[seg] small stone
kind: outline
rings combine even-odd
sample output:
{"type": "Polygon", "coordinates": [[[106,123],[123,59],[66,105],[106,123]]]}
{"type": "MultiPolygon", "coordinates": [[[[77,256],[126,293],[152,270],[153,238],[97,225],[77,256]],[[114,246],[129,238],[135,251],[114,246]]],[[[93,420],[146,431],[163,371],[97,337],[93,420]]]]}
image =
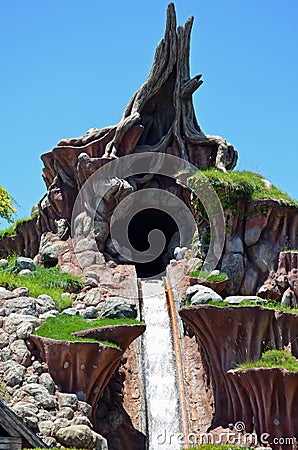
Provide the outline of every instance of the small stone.
{"type": "Polygon", "coordinates": [[[62,407],[57,413],[56,417],[59,418],[66,418],[68,420],[72,420],[74,416],[74,412],[72,408],[68,407],[62,407]]]}
{"type": "Polygon", "coordinates": [[[66,314],[73,316],[77,314],[79,314],[79,310],[75,308],[68,308],[62,311],[64,312],[61,313],[66,314]]]}
{"type": "Polygon", "coordinates": [[[42,366],[40,362],[36,361],[34,361],[32,365],[33,369],[33,370],[37,375],[41,375],[43,371],[42,370],[42,366]]]}
{"type": "Polygon", "coordinates": [[[32,259],[31,258],[21,257],[16,258],[15,269],[17,272],[21,272],[23,270],[28,270],[31,272],[35,271],[36,269],[36,267],[32,259]]]}
{"type": "Polygon", "coordinates": [[[16,332],[19,327],[28,322],[32,324],[33,328],[35,328],[41,325],[42,321],[36,317],[32,315],[27,315],[14,313],[10,313],[9,317],[5,318],[4,327],[7,332],[11,334],[11,333],[16,332]]]}
{"type": "Polygon", "coordinates": [[[56,437],[59,443],[67,447],[86,448],[93,448],[96,444],[96,436],[88,426],[84,425],[73,425],[66,428],[62,428],[57,431],[56,437]]]}
{"type": "Polygon", "coordinates": [[[15,289],[11,292],[16,296],[14,297],[28,297],[29,295],[29,289],[26,287],[20,287],[15,289]]]}
{"type": "Polygon", "coordinates": [[[54,423],[50,420],[44,420],[46,421],[41,421],[38,423],[38,427],[40,434],[47,436],[51,436],[52,432],[53,434],[54,427],[54,423]]]}
{"type": "Polygon", "coordinates": [[[63,407],[69,407],[75,410],[77,409],[78,403],[78,399],[76,395],[75,394],[59,393],[58,396],[58,402],[60,410],[63,407]]]}
{"type": "Polygon", "coordinates": [[[98,312],[97,308],[93,306],[90,306],[86,308],[83,313],[83,318],[86,319],[96,319],[98,316],[98,312]]]}
{"type": "Polygon", "coordinates": [[[4,349],[3,348],[8,346],[9,342],[9,334],[4,331],[5,330],[0,329],[0,349],[4,349]]]}
{"type": "Polygon", "coordinates": [[[79,401],[78,404],[78,411],[79,411],[85,416],[89,418],[91,418],[92,406],[87,403],[83,401],[79,401]]]}
{"type": "Polygon", "coordinates": [[[15,294],[14,294],[10,291],[2,287],[0,287],[0,299],[8,299],[15,298],[15,294]]]}
{"type": "Polygon", "coordinates": [[[36,308],[36,299],[32,297],[20,297],[16,298],[10,299],[6,301],[4,307],[5,307],[6,315],[9,315],[13,313],[26,315],[30,315],[37,316],[38,314],[36,308]]]}
{"type": "Polygon", "coordinates": [[[93,278],[86,278],[85,282],[85,286],[88,287],[94,288],[98,287],[98,281],[93,278]]]}
{"type": "Polygon", "coordinates": [[[4,269],[8,267],[8,261],[5,259],[0,259],[0,269],[4,269]]]}
{"type": "Polygon", "coordinates": [[[225,298],[224,301],[232,305],[235,304],[235,305],[243,303],[243,302],[258,303],[263,304],[261,303],[266,303],[266,300],[259,298],[261,297],[253,296],[229,296],[225,298]]]}
{"type": "Polygon", "coordinates": [[[23,419],[24,423],[34,430],[37,428],[38,420],[38,415],[37,417],[38,409],[34,404],[28,402],[24,402],[20,401],[21,402],[18,402],[12,406],[12,410],[19,416],[23,419]]]}
{"type": "Polygon", "coordinates": [[[59,313],[59,311],[57,310],[51,310],[47,312],[39,315],[40,320],[41,319],[45,319],[44,320],[48,318],[49,317],[56,317],[59,313]]]}
{"type": "Polygon", "coordinates": [[[10,347],[14,355],[14,359],[19,363],[26,367],[28,367],[31,363],[31,354],[28,349],[23,339],[19,339],[15,341],[14,341],[10,347]]]}
{"type": "Polygon", "coordinates": [[[55,386],[53,379],[49,373],[42,373],[39,378],[39,383],[45,387],[49,393],[53,395],[54,394],[56,389],[55,386]]]}
{"type": "Polygon", "coordinates": [[[38,375],[34,374],[35,375],[26,376],[25,378],[25,382],[29,384],[32,383],[38,383],[38,375]]]}
{"type": "Polygon", "coordinates": [[[77,416],[72,422],[73,424],[78,425],[85,425],[89,427],[90,428],[92,428],[92,425],[89,419],[85,416],[77,416]]]}
{"type": "Polygon", "coordinates": [[[21,276],[33,276],[33,272],[31,270],[27,269],[23,269],[18,273],[20,277],[21,276]]]}
{"type": "Polygon", "coordinates": [[[41,385],[36,383],[31,383],[33,384],[28,384],[22,387],[21,389],[26,393],[32,396],[33,396],[39,407],[42,407],[46,409],[55,408],[56,406],[56,402],[55,398],[51,395],[50,395],[48,391],[45,387],[41,385]]]}
{"type": "Polygon", "coordinates": [[[177,247],[174,250],[174,256],[177,262],[178,261],[183,260],[185,258],[187,250],[188,250],[187,247],[181,247],[183,248],[177,247]]]}
{"type": "Polygon", "coordinates": [[[95,279],[98,283],[100,281],[100,277],[99,274],[93,271],[88,271],[86,272],[86,276],[87,278],[91,278],[95,279]]]}
{"type": "Polygon", "coordinates": [[[5,374],[5,381],[7,385],[12,387],[14,386],[21,385],[24,379],[25,375],[25,367],[19,364],[15,363],[11,369],[5,374]]]}
{"type": "Polygon", "coordinates": [[[28,338],[29,337],[33,330],[33,326],[31,323],[25,322],[27,323],[22,324],[17,330],[16,334],[18,339],[23,339],[23,340],[28,338]]]}
{"type": "Polygon", "coordinates": [[[99,289],[93,288],[95,289],[90,289],[84,297],[83,302],[84,300],[84,304],[88,307],[89,306],[97,306],[101,301],[101,294],[99,289]]]}
{"type": "Polygon", "coordinates": [[[135,302],[131,302],[121,297],[109,297],[101,310],[100,318],[137,318],[137,310],[135,302]]]}
{"type": "Polygon", "coordinates": [[[186,292],[186,303],[192,302],[190,303],[193,305],[204,304],[210,300],[219,301],[223,301],[221,296],[214,291],[212,289],[205,286],[199,284],[195,284],[195,285],[189,287],[186,292]]]}

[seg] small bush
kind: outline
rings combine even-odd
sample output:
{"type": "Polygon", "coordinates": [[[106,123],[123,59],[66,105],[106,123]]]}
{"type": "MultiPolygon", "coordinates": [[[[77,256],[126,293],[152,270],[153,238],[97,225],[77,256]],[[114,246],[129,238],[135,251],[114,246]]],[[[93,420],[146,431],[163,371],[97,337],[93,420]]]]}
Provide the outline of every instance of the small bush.
{"type": "Polygon", "coordinates": [[[39,214],[38,211],[35,211],[30,218],[25,218],[16,220],[11,226],[3,230],[0,230],[0,238],[2,237],[13,236],[17,234],[18,232],[18,227],[22,224],[30,221],[39,214]]]}
{"type": "Polygon", "coordinates": [[[239,369],[260,368],[282,368],[294,372],[298,372],[298,362],[295,357],[286,351],[282,350],[268,350],[262,354],[261,360],[254,361],[250,361],[242,364],[238,366],[239,369]]]}
{"type": "Polygon", "coordinates": [[[252,308],[261,306],[262,308],[281,311],[286,313],[297,314],[298,314],[298,309],[296,308],[290,308],[283,305],[277,301],[275,300],[265,300],[259,297],[259,301],[255,303],[253,302],[248,301],[244,301],[238,304],[231,304],[223,300],[223,301],[210,300],[206,304],[219,307],[246,307],[248,306],[252,308]]]}

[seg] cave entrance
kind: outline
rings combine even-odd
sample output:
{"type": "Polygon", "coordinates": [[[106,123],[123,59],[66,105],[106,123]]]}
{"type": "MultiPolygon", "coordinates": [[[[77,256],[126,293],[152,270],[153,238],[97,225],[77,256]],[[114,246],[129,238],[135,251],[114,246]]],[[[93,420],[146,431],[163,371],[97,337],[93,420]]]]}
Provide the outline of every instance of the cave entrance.
{"type": "Polygon", "coordinates": [[[164,235],[166,240],[166,243],[162,252],[155,260],[145,263],[135,263],[138,278],[145,278],[156,277],[165,271],[171,255],[167,253],[169,245],[174,234],[179,231],[175,220],[168,214],[160,210],[152,208],[147,209],[143,210],[134,215],[130,222],[128,229],[128,237],[132,247],[139,251],[145,251],[149,249],[148,234],[149,236],[150,231],[157,229],[161,231],[164,235]]]}

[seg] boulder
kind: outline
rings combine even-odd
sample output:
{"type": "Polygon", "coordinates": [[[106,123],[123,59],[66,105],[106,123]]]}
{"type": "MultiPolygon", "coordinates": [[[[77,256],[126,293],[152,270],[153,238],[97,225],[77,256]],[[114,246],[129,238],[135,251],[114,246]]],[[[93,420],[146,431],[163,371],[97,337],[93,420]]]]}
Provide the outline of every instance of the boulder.
{"type": "Polygon", "coordinates": [[[23,339],[18,339],[11,344],[10,348],[14,355],[13,359],[24,366],[27,367],[31,364],[31,354],[28,349],[23,339]]]}
{"type": "Polygon", "coordinates": [[[15,289],[11,292],[13,293],[15,297],[28,297],[29,295],[29,289],[26,287],[20,287],[15,289]]]}
{"type": "Polygon", "coordinates": [[[0,329],[0,350],[3,349],[3,348],[8,346],[9,342],[9,334],[4,331],[5,330],[0,329]]]}
{"type": "Polygon", "coordinates": [[[108,449],[106,440],[101,436],[93,432],[88,426],[84,425],[72,425],[72,426],[64,428],[59,429],[56,434],[56,437],[59,443],[65,446],[70,447],[82,448],[87,449],[91,449],[95,448],[98,450],[106,450],[108,449]]]}
{"type": "Polygon", "coordinates": [[[41,249],[40,252],[40,256],[42,264],[46,267],[53,267],[57,265],[58,263],[58,257],[60,253],[64,250],[66,244],[62,241],[57,241],[59,242],[49,242],[44,245],[41,249]]]}
{"type": "Polygon", "coordinates": [[[101,294],[99,289],[94,288],[94,289],[89,290],[86,294],[83,299],[83,301],[87,307],[90,306],[97,306],[101,301],[101,294]]]}
{"type": "Polygon", "coordinates": [[[174,256],[177,261],[179,261],[185,258],[188,249],[186,248],[188,247],[181,247],[183,248],[177,247],[176,247],[174,251],[174,256]]]}
{"type": "Polygon", "coordinates": [[[96,319],[98,316],[98,312],[97,308],[93,306],[90,306],[86,308],[83,313],[83,318],[86,319],[96,319]]]}
{"type": "Polygon", "coordinates": [[[68,407],[73,408],[71,409],[76,410],[78,406],[78,399],[76,395],[74,394],[63,393],[59,393],[58,396],[58,400],[59,408],[68,407]]]}
{"type": "Polygon", "coordinates": [[[39,384],[40,384],[46,388],[48,392],[52,395],[55,393],[56,388],[53,379],[49,373],[45,372],[46,373],[42,373],[39,378],[39,384]]]}
{"type": "Polygon", "coordinates": [[[32,396],[35,400],[39,407],[42,407],[46,409],[55,408],[56,406],[56,401],[55,399],[44,386],[37,383],[32,383],[26,385],[21,388],[21,390],[27,394],[32,396]]]}
{"type": "Polygon", "coordinates": [[[0,269],[4,269],[8,267],[8,261],[5,259],[0,259],[0,269]]]}
{"type": "Polygon", "coordinates": [[[13,405],[12,409],[17,415],[23,419],[24,423],[34,430],[37,428],[38,422],[39,420],[37,415],[38,413],[38,408],[32,403],[20,401],[13,405]]]}
{"type": "Polygon", "coordinates": [[[34,262],[31,258],[22,257],[18,257],[16,260],[15,264],[14,269],[16,272],[20,272],[23,270],[29,270],[32,272],[36,270],[36,266],[34,262]]]}
{"type": "Polygon", "coordinates": [[[121,297],[109,297],[101,310],[100,317],[103,318],[137,318],[137,308],[135,303],[121,297]]]}
{"type": "Polygon", "coordinates": [[[33,272],[31,270],[27,269],[22,269],[19,273],[20,276],[32,276],[33,274],[33,272]]]}
{"type": "Polygon", "coordinates": [[[36,299],[32,297],[17,297],[19,298],[8,299],[5,303],[4,307],[5,309],[6,315],[9,315],[13,313],[19,314],[26,315],[38,316],[38,313],[36,309],[36,299]]]}
{"type": "Polygon", "coordinates": [[[2,300],[14,298],[17,296],[12,292],[3,287],[0,287],[0,301],[2,300]]]}
{"type": "Polygon", "coordinates": [[[186,303],[190,303],[193,305],[203,304],[209,301],[210,300],[219,301],[223,301],[222,297],[213,290],[211,288],[204,286],[200,284],[196,284],[194,285],[189,287],[186,292],[186,303]]]}
{"type": "Polygon", "coordinates": [[[5,381],[7,385],[13,387],[19,385],[21,385],[24,379],[25,375],[25,371],[26,371],[24,366],[17,363],[12,364],[9,369],[5,375],[5,381]]]}

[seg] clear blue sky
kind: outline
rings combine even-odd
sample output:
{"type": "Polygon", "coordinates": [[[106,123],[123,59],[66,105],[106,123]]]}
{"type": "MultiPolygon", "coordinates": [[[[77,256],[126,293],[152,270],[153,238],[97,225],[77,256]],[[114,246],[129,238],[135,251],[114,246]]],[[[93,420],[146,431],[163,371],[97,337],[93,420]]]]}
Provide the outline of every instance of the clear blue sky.
{"type": "MultiPolygon", "coordinates": [[[[0,7],[1,70],[0,75],[1,96],[0,111],[1,161],[0,184],[11,193],[20,205],[17,217],[29,216],[32,205],[43,195],[45,188],[41,175],[40,154],[50,150],[61,138],[81,135],[90,127],[101,128],[118,122],[129,99],[145,80],[151,66],[156,45],[164,33],[166,7],[168,2],[164,0],[129,0],[125,1],[77,0],[2,0],[0,7]]],[[[191,15],[195,16],[192,38],[191,67],[192,75],[203,73],[204,84],[193,97],[198,120],[205,133],[222,135],[238,149],[240,155],[238,168],[258,172],[297,199],[298,109],[298,0],[177,0],[175,4],[179,23],[183,23],[191,15]]]]}

